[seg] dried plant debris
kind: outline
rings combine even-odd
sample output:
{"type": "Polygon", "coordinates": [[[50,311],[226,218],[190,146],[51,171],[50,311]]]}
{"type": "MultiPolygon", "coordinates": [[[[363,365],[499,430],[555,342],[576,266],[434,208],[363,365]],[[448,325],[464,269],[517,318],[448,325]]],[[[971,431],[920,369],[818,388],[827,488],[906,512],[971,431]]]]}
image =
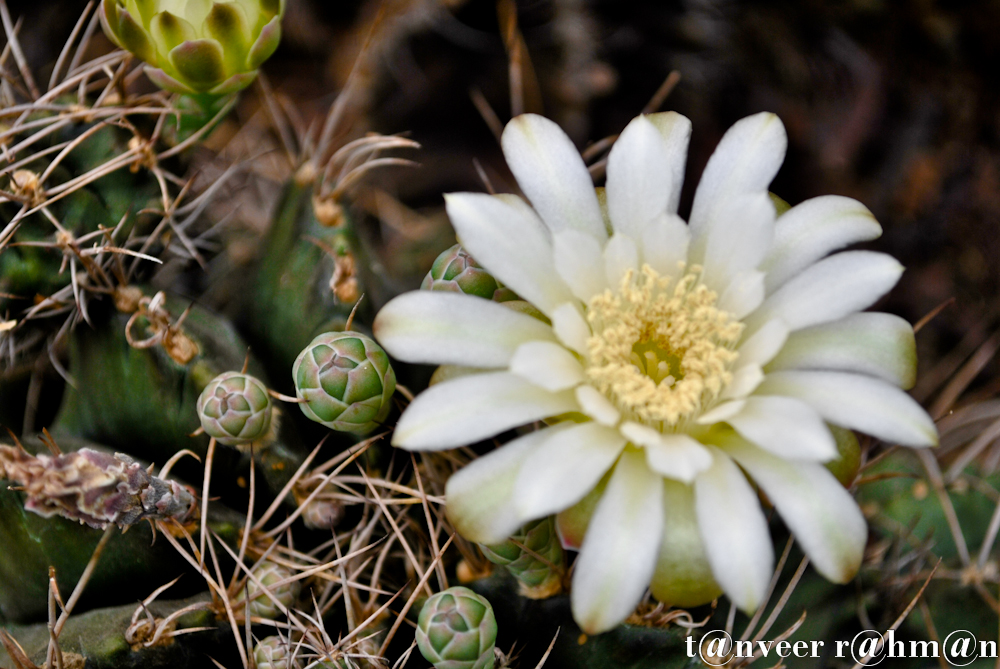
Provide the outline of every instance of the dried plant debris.
{"type": "Polygon", "coordinates": [[[20,484],[27,497],[25,508],[44,517],[61,516],[97,528],[104,528],[113,523],[124,529],[145,519],[156,520],[173,518],[183,522],[192,508],[195,499],[180,483],[155,477],[130,457],[119,452],[113,455],[87,448],[66,454],[33,456],[22,448],[0,445],[0,473],[2,477],[20,484]]]}

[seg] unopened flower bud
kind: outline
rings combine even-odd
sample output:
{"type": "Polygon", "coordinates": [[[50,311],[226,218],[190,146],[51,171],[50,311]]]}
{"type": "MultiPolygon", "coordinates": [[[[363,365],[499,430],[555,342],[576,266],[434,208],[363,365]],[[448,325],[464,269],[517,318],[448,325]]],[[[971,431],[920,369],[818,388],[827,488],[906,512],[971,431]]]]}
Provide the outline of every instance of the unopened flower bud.
{"type": "Polygon", "coordinates": [[[504,566],[518,580],[521,592],[524,596],[534,599],[542,599],[559,593],[562,589],[562,580],[565,573],[565,559],[564,552],[557,535],[552,516],[526,523],[518,532],[502,543],[489,546],[481,545],[484,555],[493,563],[504,566]]]}
{"type": "Polygon", "coordinates": [[[272,404],[270,395],[262,382],[248,374],[237,372],[226,372],[214,378],[205,388],[199,397],[197,404],[198,416],[205,433],[226,445],[238,445],[261,439],[268,434],[272,417],[272,404]]]}
{"type": "Polygon", "coordinates": [[[385,351],[369,337],[357,332],[327,332],[318,336],[300,353],[293,366],[293,378],[298,398],[306,401],[298,405],[307,417],[334,430],[362,434],[368,433],[384,420],[391,406],[391,399],[396,383],[395,375],[385,351]]]}
{"type": "Polygon", "coordinates": [[[497,632],[497,624],[492,607],[488,600],[465,587],[457,586],[434,595],[427,600],[419,615],[416,636],[417,645],[422,655],[438,669],[493,669],[495,661],[494,650],[497,632]]]}
{"type": "Polygon", "coordinates": [[[469,294],[499,302],[518,299],[515,293],[506,288],[469,255],[460,244],[455,244],[437,257],[421,285],[421,290],[439,290],[469,294]]]}
{"type": "Polygon", "coordinates": [[[247,584],[249,604],[249,615],[273,620],[279,618],[283,613],[277,602],[287,609],[292,606],[299,596],[301,585],[299,580],[289,580],[292,576],[291,571],[280,565],[266,560],[254,568],[252,572],[257,581],[250,579],[247,584]]]}
{"type": "Polygon", "coordinates": [[[291,669],[295,666],[292,657],[288,640],[277,636],[269,636],[258,642],[253,651],[257,669],[291,669]]]}
{"type": "Polygon", "coordinates": [[[152,81],[162,88],[176,93],[224,95],[238,91],[252,83],[260,66],[277,48],[281,35],[280,23],[285,0],[234,0],[227,2],[204,0],[102,0],[101,24],[110,40],[147,63],[146,72],[152,81]]]}

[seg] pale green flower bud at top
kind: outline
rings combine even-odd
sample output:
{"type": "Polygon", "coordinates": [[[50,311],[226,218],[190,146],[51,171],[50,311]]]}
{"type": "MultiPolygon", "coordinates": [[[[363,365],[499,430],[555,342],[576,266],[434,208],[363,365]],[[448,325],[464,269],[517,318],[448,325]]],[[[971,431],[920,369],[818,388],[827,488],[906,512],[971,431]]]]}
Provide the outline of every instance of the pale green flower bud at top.
{"type": "Polygon", "coordinates": [[[100,17],[104,31],[111,41],[147,63],[146,73],[155,84],[168,91],[190,95],[207,94],[218,96],[230,94],[245,88],[255,79],[259,66],[276,51],[281,37],[280,23],[286,0],[235,0],[227,2],[214,2],[210,0],[103,0],[100,17]]]}
{"type": "Polygon", "coordinates": [[[434,595],[427,600],[420,613],[416,633],[416,641],[421,654],[438,669],[493,669],[495,662],[494,648],[497,632],[497,624],[492,607],[488,600],[465,587],[457,586],[434,595]]]}
{"type": "Polygon", "coordinates": [[[484,545],[480,546],[485,556],[493,563],[504,566],[518,580],[521,593],[528,598],[539,599],[550,597],[562,591],[562,580],[565,574],[565,556],[551,516],[525,524],[518,532],[502,543],[488,546],[484,545]]]}
{"type": "Polygon", "coordinates": [[[375,341],[357,331],[323,333],[315,338],[298,356],[293,366],[293,377],[302,412],[309,418],[334,430],[362,434],[372,431],[384,420],[391,406],[391,398],[396,388],[396,379],[387,354],[375,341]]]}
{"type": "Polygon", "coordinates": [[[295,665],[290,650],[288,641],[277,636],[269,636],[257,643],[253,651],[257,669],[292,669],[295,665]]]}
{"type": "Polygon", "coordinates": [[[515,293],[500,283],[465,251],[460,244],[456,244],[440,254],[434,262],[431,269],[425,277],[421,285],[421,290],[432,290],[456,292],[473,295],[498,302],[504,302],[518,299],[515,293]]]}
{"type": "Polygon", "coordinates": [[[267,389],[261,381],[248,374],[236,372],[226,372],[216,377],[205,387],[197,402],[198,416],[205,433],[226,445],[238,445],[261,439],[267,435],[271,425],[272,415],[272,401],[267,389]]]}
{"type": "Polygon", "coordinates": [[[252,579],[248,580],[247,587],[249,603],[249,615],[273,620],[278,618],[284,614],[276,601],[281,603],[286,609],[292,607],[300,593],[301,585],[299,580],[287,581],[293,575],[289,569],[277,564],[266,560],[254,568],[252,572],[257,582],[252,579]]]}

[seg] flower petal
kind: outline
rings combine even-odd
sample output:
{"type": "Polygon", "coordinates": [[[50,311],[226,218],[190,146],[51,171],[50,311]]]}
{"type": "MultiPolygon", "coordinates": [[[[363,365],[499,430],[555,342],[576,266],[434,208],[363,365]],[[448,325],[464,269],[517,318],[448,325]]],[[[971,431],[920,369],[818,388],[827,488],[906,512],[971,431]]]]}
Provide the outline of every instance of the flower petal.
{"type": "Polygon", "coordinates": [[[771,577],[774,559],[767,523],[755,493],[743,474],[726,454],[712,447],[713,463],[711,468],[699,475],[695,482],[695,509],[700,534],[715,579],[727,595],[739,608],[748,613],[753,612],[761,605],[771,577]]]}
{"type": "Polygon", "coordinates": [[[558,391],[577,386],[584,381],[584,370],[576,358],[568,350],[556,343],[540,341],[533,341],[520,345],[510,361],[510,371],[538,386],[550,391],[558,391]]]}
{"type": "Polygon", "coordinates": [[[168,59],[186,83],[196,90],[203,91],[213,87],[226,77],[224,52],[220,43],[213,39],[198,39],[182,43],[169,52],[168,59]]]}
{"type": "MultiPolygon", "coordinates": [[[[591,177],[578,151],[569,138],[556,123],[539,115],[525,114],[511,119],[500,138],[506,161],[522,190],[550,230],[556,232],[566,229],[578,229],[603,241],[607,236],[591,177]]],[[[525,242],[515,239],[519,245],[525,242]]]]}
{"type": "Polygon", "coordinates": [[[882,380],[850,373],[822,371],[782,371],[769,374],[756,393],[763,395],[782,395],[800,399],[808,403],[828,422],[867,433],[890,442],[917,447],[937,445],[938,437],[934,423],[921,406],[906,393],[882,380]]]}
{"type": "Polygon", "coordinates": [[[689,228],[685,222],[675,214],[665,214],[649,222],[642,231],[642,248],[643,262],[649,265],[662,276],[678,276],[680,263],[686,262],[690,236],[689,228]]]}
{"type": "Polygon", "coordinates": [[[502,542],[518,529],[523,522],[516,512],[513,498],[515,481],[525,459],[545,440],[566,428],[569,424],[561,424],[524,435],[483,456],[474,460],[449,478],[446,485],[447,514],[457,531],[468,540],[489,545],[502,542]]]}
{"type": "Polygon", "coordinates": [[[780,319],[773,319],[762,326],[752,335],[742,342],[737,349],[739,354],[739,365],[754,363],[763,366],[772,360],[781,350],[788,338],[788,329],[780,319]]]}
{"type": "Polygon", "coordinates": [[[116,33],[119,22],[118,9],[117,0],[102,0],[99,15],[99,19],[103,30],[107,37],[119,48],[124,48],[121,43],[116,33]]]}
{"type": "Polygon", "coordinates": [[[738,121],[726,132],[706,166],[695,194],[689,221],[693,237],[692,244],[699,258],[704,252],[709,228],[717,223],[725,225],[731,221],[718,214],[728,207],[730,200],[745,195],[764,194],[780,167],[787,147],[787,138],[783,125],[776,115],[769,113],[760,113],[738,121]]]}
{"type": "Polygon", "coordinates": [[[556,270],[576,297],[585,302],[608,287],[604,273],[594,270],[604,264],[601,244],[593,236],[578,230],[564,230],[553,235],[553,251],[556,270]]]}
{"type": "Polygon", "coordinates": [[[589,417],[604,426],[613,427],[619,422],[621,415],[618,409],[602,394],[590,385],[580,385],[575,390],[575,395],[581,411],[589,417]]]}
{"type": "Polygon", "coordinates": [[[765,274],[756,270],[747,270],[734,275],[730,283],[720,296],[716,306],[720,309],[729,312],[734,319],[742,319],[755,310],[765,301],[765,274]]]}
{"type": "Polygon", "coordinates": [[[606,187],[608,209],[614,231],[637,239],[646,224],[655,217],[666,212],[668,199],[673,187],[670,181],[673,177],[664,142],[656,127],[645,116],[638,116],[629,123],[618,138],[608,156],[606,187]]]}
{"type": "Polygon", "coordinates": [[[134,18],[125,8],[121,6],[118,10],[118,25],[115,34],[122,47],[134,54],[140,59],[146,62],[157,62],[155,46],[150,42],[149,37],[141,23],[134,18]]]}
{"type": "Polygon", "coordinates": [[[373,324],[374,336],[388,352],[397,359],[414,363],[459,365],[486,368],[506,367],[519,346],[529,341],[554,342],[555,338],[552,328],[537,319],[488,300],[464,294],[439,291],[412,291],[394,298],[380,310],[373,324]]]}
{"type": "Polygon", "coordinates": [[[261,30],[256,40],[249,50],[246,59],[246,67],[250,69],[258,69],[276,50],[280,43],[281,37],[281,16],[274,16],[261,30]]]}
{"type": "Polygon", "coordinates": [[[147,76],[154,84],[163,89],[170,92],[188,95],[196,94],[193,89],[183,84],[164,72],[164,70],[146,65],[143,70],[147,76]]]}
{"type": "Polygon", "coordinates": [[[586,634],[597,634],[610,630],[628,617],[640,602],[655,569],[664,519],[661,478],[647,468],[641,452],[629,450],[622,454],[588,527],[581,551],[574,568],[571,604],[574,619],[586,634]]]}
{"type": "Polygon", "coordinates": [[[680,199],[687,159],[688,146],[692,128],[690,120],[680,114],[671,111],[650,114],[645,117],[657,128],[663,138],[670,169],[670,190],[667,205],[667,213],[676,214],[680,199]]]}
{"type": "Polygon", "coordinates": [[[513,196],[503,197],[471,193],[445,194],[447,212],[463,245],[469,253],[495,277],[520,296],[548,315],[555,306],[572,298],[571,293],[557,273],[553,262],[552,247],[547,231],[531,210],[523,202],[513,196]]]}
{"type": "Polygon", "coordinates": [[[748,398],[742,411],[727,420],[743,437],[765,450],[779,457],[797,460],[829,461],[837,456],[836,442],[818,413],[803,401],[786,397],[765,396],[748,398]]]}
{"type": "Polygon", "coordinates": [[[738,399],[748,396],[763,381],[764,375],[763,371],[760,366],[755,363],[749,363],[735,369],[732,374],[732,380],[729,384],[723,391],[720,397],[725,400],[732,399],[738,399]]]}
{"type": "Polygon", "coordinates": [[[906,321],[889,313],[855,313],[838,321],[804,329],[792,334],[780,352],[768,366],[768,370],[806,369],[856,372],[878,377],[905,389],[911,388],[915,384],[917,356],[913,327],[906,321]]]}
{"type": "Polygon", "coordinates": [[[721,403],[701,415],[696,422],[700,425],[710,425],[719,422],[723,422],[743,409],[745,405],[745,399],[739,399],[721,403]]]}
{"type": "Polygon", "coordinates": [[[168,11],[161,11],[153,16],[150,23],[150,32],[160,53],[164,54],[185,41],[196,39],[196,33],[194,27],[183,19],[168,11]]]}
{"type": "Polygon", "coordinates": [[[712,210],[713,219],[709,221],[705,233],[703,258],[695,252],[689,253],[690,261],[704,265],[703,280],[711,288],[719,292],[724,291],[739,273],[755,269],[764,258],[772,242],[775,217],[775,206],[766,190],[731,198],[712,210]]]}
{"type": "Polygon", "coordinates": [[[644,448],[647,462],[650,469],[663,476],[690,484],[698,474],[711,466],[712,458],[707,449],[699,442],[686,434],[663,434],[656,430],[634,422],[625,422],[619,429],[633,444],[644,448]]]}
{"type": "Polygon", "coordinates": [[[580,309],[576,304],[567,302],[557,307],[550,315],[552,322],[552,329],[560,341],[568,347],[583,355],[587,354],[587,339],[593,334],[580,309]]]}
{"type": "Polygon", "coordinates": [[[604,250],[604,263],[607,282],[610,287],[617,289],[622,279],[628,271],[636,272],[639,267],[639,254],[635,243],[630,236],[620,233],[615,233],[607,243],[604,250]]]}
{"type": "Polygon", "coordinates": [[[833,251],[855,243],[875,239],[881,235],[882,229],[869,210],[865,206],[853,199],[832,195],[810,199],[792,208],[778,219],[775,226],[774,243],[761,267],[767,272],[767,289],[770,294],[799,272],[833,251]]]}
{"type": "Polygon", "coordinates": [[[589,422],[574,425],[555,434],[537,447],[524,462],[515,484],[514,502],[522,521],[532,520],[564,510],[582,499],[597,483],[618,457],[625,445],[625,439],[617,430],[589,422]]]}
{"type": "Polygon", "coordinates": [[[687,608],[702,605],[718,597],[722,592],[712,573],[699,532],[695,511],[694,492],[691,486],[668,480],[663,480],[664,526],[656,568],[650,586],[654,597],[668,606],[687,608]]]}
{"type": "Polygon", "coordinates": [[[869,307],[896,284],[904,268],[893,258],[885,254],[866,251],[850,251],[834,255],[818,262],[791,279],[766,299],[759,309],[746,320],[749,332],[755,331],[756,327],[773,318],[781,318],[791,332],[807,327],[839,319],[849,314],[869,307]]]}
{"type": "Polygon", "coordinates": [[[227,66],[227,70],[231,73],[241,71],[245,66],[245,55],[249,49],[254,37],[244,11],[237,3],[224,3],[214,2],[205,20],[204,27],[208,29],[208,33],[222,46],[227,66]]]}
{"type": "Polygon", "coordinates": [[[543,418],[579,409],[571,390],[552,394],[508,372],[492,372],[458,378],[434,385],[416,397],[403,413],[395,429],[392,444],[410,450],[440,450],[474,443],[508,429],[543,418]]]}
{"type": "Polygon", "coordinates": [[[766,493],[819,573],[835,583],[847,583],[859,570],[867,540],[867,528],[865,520],[853,497],[824,466],[815,463],[787,461],[734,439],[726,450],[742,466],[766,493]]]}
{"type": "Polygon", "coordinates": [[[209,90],[209,94],[214,95],[228,95],[242,90],[254,82],[257,75],[257,71],[245,72],[235,74],[209,90]]]}
{"type": "Polygon", "coordinates": [[[579,551],[591,519],[598,503],[603,494],[611,475],[610,470],[601,479],[580,501],[556,515],[556,528],[562,545],[564,549],[579,551]]]}

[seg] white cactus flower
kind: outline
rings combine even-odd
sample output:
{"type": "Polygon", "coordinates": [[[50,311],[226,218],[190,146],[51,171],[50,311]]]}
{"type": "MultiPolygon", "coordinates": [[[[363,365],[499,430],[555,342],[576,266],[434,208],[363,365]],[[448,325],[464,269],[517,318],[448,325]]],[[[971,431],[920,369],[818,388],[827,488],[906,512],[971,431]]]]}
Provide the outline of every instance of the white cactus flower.
{"type": "Polygon", "coordinates": [[[775,559],[765,516],[750,479],[764,491],[819,572],[833,582],[848,582],[860,566],[867,533],[865,520],[851,495],[822,464],[838,456],[829,424],[861,431],[888,441],[918,447],[937,443],[934,422],[903,390],[915,381],[915,347],[911,325],[892,314],[860,313],[895,285],[903,269],[891,256],[867,251],[832,252],[879,236],[882,229],[863,205],[846,197],[826,196],[806,201],[778,217],[768,187],[784,159],[787,138],[778,117],[764,112],[741,120],[725,134],[701,177],[688,223],[677,214],[691,125],[687,118],[671,112],[637,117],[626,127],[608,157],[606,188],[597,190],[573,143],[554,123],[534,114],[517,117],[507,125],[501,141],[507,162],[526,197],[464,193],[446,196],[447,211],[464,247],[491,274],[546,315],[551,324],[475,296],[427,291],[404,294],[385,306],[375,321],[375,335],[390,354],[404,361],[472,368],[421,393],[400,418],[392,443],[408,450],[440,450],[473,443],[542,419],[548,426],[515,439],[462,469],[447,484],[447,512],[461,534],[481,544],[499,543],[527,521],[572,508],[590,510],[572,581],[572,611],[586,633],[606,632],[630,615],[648,587],[659,600],[682,607],[705,603],[723,592],[748,613],[762,604],[775,559]]]}

